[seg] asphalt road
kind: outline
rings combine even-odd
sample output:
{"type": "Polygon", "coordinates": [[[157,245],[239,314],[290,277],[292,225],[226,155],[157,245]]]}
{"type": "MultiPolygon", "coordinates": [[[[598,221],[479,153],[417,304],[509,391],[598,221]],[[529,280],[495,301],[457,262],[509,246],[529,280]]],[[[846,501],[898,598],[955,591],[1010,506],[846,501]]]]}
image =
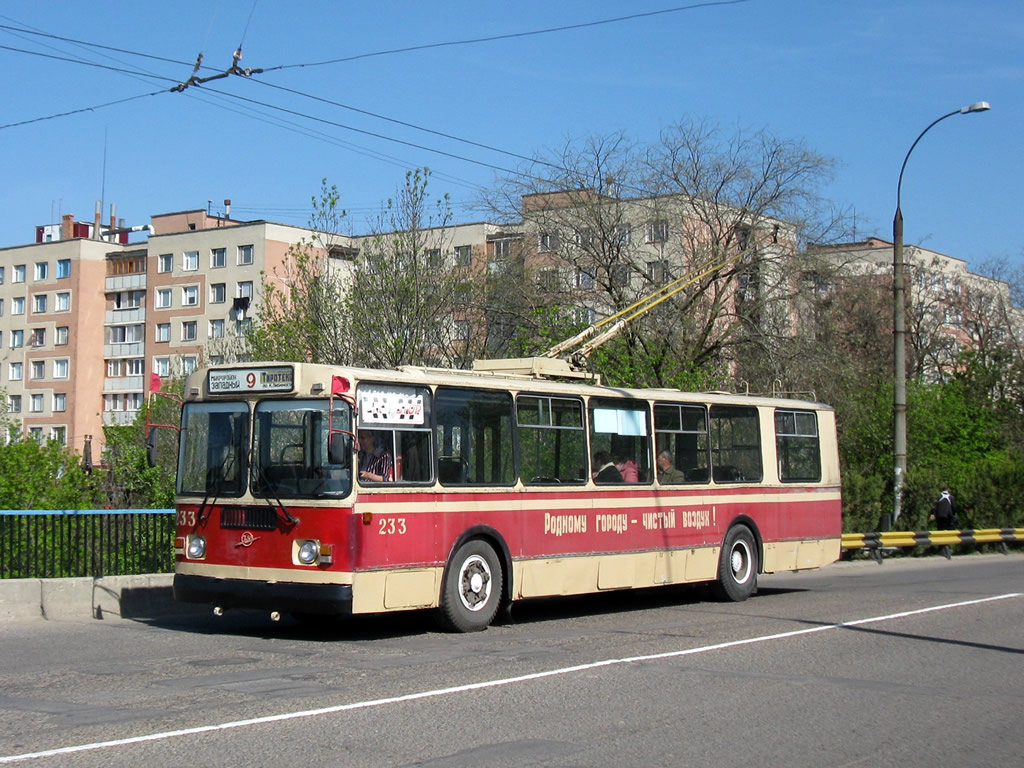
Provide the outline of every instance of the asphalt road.
{"type": "Polygon", "coordinates": [[[473,766],[919,766],[1019,764],[1024,747],[1024,554],[838,564],[816,572],[762,577],[759,595],[741,604],[715,603],[699,588],[644,591],[538,602],[516,606],[512,623],[472,635],[439,634],[424,614],[407,614],[310,627],[255,614],[201,615],[156,621],[9,622],[0,627],[0,764],[44,766],[473,766]]]}

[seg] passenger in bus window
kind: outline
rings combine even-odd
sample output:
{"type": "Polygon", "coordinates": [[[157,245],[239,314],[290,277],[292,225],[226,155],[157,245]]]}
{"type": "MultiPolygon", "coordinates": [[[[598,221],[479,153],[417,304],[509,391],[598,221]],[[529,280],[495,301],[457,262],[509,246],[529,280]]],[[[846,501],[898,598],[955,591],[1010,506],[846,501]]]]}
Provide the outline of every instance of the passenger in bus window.
{"type": "Polygon", "coordinates": [[[635,483],[639,482],[639,473],[637,463],[633,459],[619,456],[615,457],[615,464],[620,473],[623,482],[630,483],[635,483]]]}
{"type": "Polygon", "coordinates": [[[606,451],[596,451],[593,457],[595,469],[593,475],[594,481],[598,483],[623,483],[623,478],[617,467],[616,467],[612,456],[606,451]]]}
{"type": "Polygon", "coordinates": [[[379,443],[377,434],[371,431],[361,430],[358,435],[359,447],[358,457],[359,477],[361,481],[372,482],[391,482],[394,478],[394,466],[392,456],[385,446],[379,443]]]}
{"type": "Polygon", "coordinates": [[[675,467],[670,453],[666,450],[659,452],[656,460],[658,468],[658,478],[661,483],[681,483],[685,481],[685,476],[683,472],[675,467]]]}

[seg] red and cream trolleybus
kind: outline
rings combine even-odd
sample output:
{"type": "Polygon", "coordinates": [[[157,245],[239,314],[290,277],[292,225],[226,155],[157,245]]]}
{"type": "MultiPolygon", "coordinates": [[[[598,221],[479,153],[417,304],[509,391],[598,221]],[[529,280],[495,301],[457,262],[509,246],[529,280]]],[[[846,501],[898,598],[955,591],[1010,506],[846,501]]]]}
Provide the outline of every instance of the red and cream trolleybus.
{"type": "Polygon", "coordinates": [[[553,379],[535,372],[461,371],[408,367],[394,371],[271,362],[217,366],[192,373],[186,383],[179,441],[175,597],[224,609],[253,608],[304,615],[357,614],[431,608],[455,631],[483,630],[500,609],[520,599],[710,581],[724,599],[743,600],[754,592],[759,574],[819,567],[839,558],[841,534],[840,480],[834,412],[816,402],[712,393],[627,389],[553,379]]]}

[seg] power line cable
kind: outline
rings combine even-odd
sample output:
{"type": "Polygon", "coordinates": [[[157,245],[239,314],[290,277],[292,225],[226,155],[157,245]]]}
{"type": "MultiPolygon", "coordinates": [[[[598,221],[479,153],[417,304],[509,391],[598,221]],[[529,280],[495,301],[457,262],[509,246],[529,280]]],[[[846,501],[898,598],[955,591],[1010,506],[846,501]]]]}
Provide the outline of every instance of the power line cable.
{"type": "Polygon", "coordinates": [[[361,54],[318,62],[267,67],[264,71],[320,66],[400,53],[489,42],[527,37],[573,30],[604,25],[709,7],[733,5],[749,2],[751,0],[711,0],[705,2],[654,11],[637,13],[613,18],[530,31],[512,33],[462,40],[418,45],[361,54]]]}
{"type": "Polygon", "coordinates": [[[150,96],[166,93],[166,89],[162,89],[151,93],[142,94],[88,107],[68,111],[46,116],[0,125],[0,130],[44,121],[81,113],[93,111],[107,107],[132,101],[150,96]]]}

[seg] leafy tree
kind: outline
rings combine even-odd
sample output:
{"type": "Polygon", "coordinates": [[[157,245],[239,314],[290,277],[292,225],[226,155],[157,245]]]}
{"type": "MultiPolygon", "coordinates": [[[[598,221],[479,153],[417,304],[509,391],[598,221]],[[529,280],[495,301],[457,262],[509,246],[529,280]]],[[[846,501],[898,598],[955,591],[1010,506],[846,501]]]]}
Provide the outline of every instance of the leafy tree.
{"type": "Polygon", "coordinates": [[[11,442],[0,447],[0,498],[5,509],[86,509],[101,506],[102,495],[95,480],[82,468],[78,455],[53,440],[42,443],[30,438],[21,437],[16,431],[11,431],[11,442]]]}

